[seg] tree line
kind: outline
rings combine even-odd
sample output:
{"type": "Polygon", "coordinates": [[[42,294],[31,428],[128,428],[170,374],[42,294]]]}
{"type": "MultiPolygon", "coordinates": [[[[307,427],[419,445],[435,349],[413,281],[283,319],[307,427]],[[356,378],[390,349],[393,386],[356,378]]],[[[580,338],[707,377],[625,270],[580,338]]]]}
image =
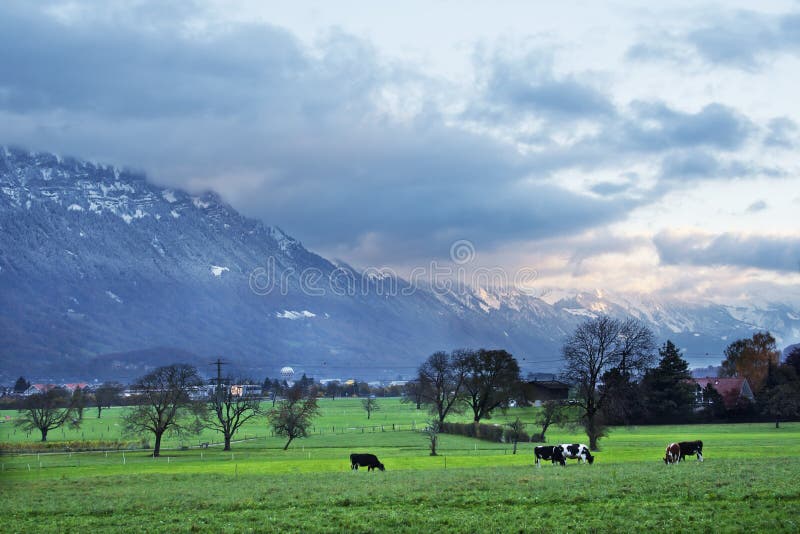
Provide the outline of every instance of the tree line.
{"type": "MultiPolygon", "coordinates": [[[[800,417],[800,347],[794,349],[782,363],[773,336],[763,331],[728,345],[719,376],[747,378],[756,400],[737,399],[731,408],[710,383],[699,393],[679,349],[669,340],[657,349],[653,333],[637,319],[618,320],[604,315],[584,321],[565,341],[561,352],[565,363],[559,377],[571,386],[569,400],[544,402],[533,421],[538,431],[528,435],[519,419],[508,425],[510,432],[502,432],[503,436],[544,441],[549,426],[561,424],[581,425],[593,450],[613,425],[769,418],[776,421],[800,417]]],[[[133,407],[124,414],[124,431],[129,434],[151,433],[155,440],[153,454],[159,456],[163,435],[196,433],[207,427],[223,434],[225,451],[230,449],[233,436],[249,419],[264,415],[276,435],[287,437],[286,450],[294,439],[306,436],[314,417],[318,415],[318,396],[362,395],[362,406],[368,418],[381,407],[366,383],[318,385],[305,375],[291,386],[284,381],[265,379],[264,385],[272,404],[255,395],[236,393],[228,385],[254,383],[246,378],[220,380],[208,398],[196,399],[191,393],[205,383],[193,366],[181,363],[156,368],[130,385],[136,396],[127,402],[133,407]]],[[[475,425],[492,418],[493,412],[533,402],[515,357],[504,350],[460,349],[433,353],[419,366],[415,380],[380,393],[401,393],[403,402],[415,404],[417,409],[427,408],[432,415],[425,432],[430,440],[431,454],[435,454],[439,436],[449,415],[469,413],[475,425]]],[[[49,431],[62,426],[79,427],[86,407],[94,406],[100,418],[104,407],[119,403],[123,385],[107,382],[89,394],[78,389],[71,394],[58,387],[23,398],[15,424],[29,431],[39,430],[45,442],[49,431]]],[[[480,433],[456,425],[448,427],[473,436],[480,433]]],[[[24,391],[29,385],[21,376],[16,385],[24,391]]]]}

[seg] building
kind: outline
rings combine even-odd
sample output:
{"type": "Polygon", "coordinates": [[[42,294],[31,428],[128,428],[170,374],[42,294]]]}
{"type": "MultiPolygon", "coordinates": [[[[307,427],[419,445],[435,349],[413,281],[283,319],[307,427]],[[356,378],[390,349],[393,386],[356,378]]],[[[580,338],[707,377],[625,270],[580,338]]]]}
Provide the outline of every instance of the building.
{"type": "Polygon", "coordinates": [[[690,379],[695,385],[695,401],[697,406],[701,406],[709,404],[709,400],[704,398],[703,391],[709,384],[721,395],[726,408],[729,409],[734,408],[741,399],[745,399],[752,402],[755,398],[749,383],[746,378],[738,377],[725,378],[707,377],[690,379]]]}
{"type": "Polygon", "coordinates": [[[551,400],[567,400],[569,396],[569,391],[570,387],[567,383],[556,380],[530,380],[525,383],[525,395],[528,400],[538,403],[551,400]]]}

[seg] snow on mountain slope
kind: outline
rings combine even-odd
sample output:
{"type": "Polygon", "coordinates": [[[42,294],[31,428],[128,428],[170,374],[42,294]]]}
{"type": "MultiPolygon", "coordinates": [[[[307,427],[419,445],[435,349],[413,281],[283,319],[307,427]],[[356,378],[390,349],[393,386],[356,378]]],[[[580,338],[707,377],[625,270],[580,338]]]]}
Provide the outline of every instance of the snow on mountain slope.
{"type": "MultiPolygon", "coordinates": [[[[4,147],[0,153],[0,366],[6,378],[45,372],[79,375],[102,368],[102,355],[170,346],[203,359],[222,356],[258,379],[287,364],[314,374],[320,366],[359,369],[360,376],[408,376],[431,351],[461,347],[504,347],[519,357],[524,371],[557,371],[562,341],[581,321],[601,313],[642,319],[663,339],[670,338],[692,354],[720,354],[729,341],[767,327],[786,343],[800,339],[800,311],[784,303],[762,308],[732,308],[706,303],[685,303],[645,296],[554,290],[531,294],[508,288],[410,286],[409,282],[376,270],[359,271],[342,262],[332,262],[313,253],[284,231],[241,216],[212,192],[197,194],[155,186],[139,174],[87,162],[4,147]]],[[[697,365],[714,364],[698,358],[697,365]]]]}

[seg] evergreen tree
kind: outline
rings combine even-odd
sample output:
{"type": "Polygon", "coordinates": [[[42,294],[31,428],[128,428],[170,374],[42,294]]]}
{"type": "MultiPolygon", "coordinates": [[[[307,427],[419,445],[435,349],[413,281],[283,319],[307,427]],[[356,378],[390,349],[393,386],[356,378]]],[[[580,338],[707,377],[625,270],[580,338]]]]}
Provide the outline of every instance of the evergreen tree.
{"type": "Polygon", "coordinates": [[[694,387],[690,381],[691,377],[688,364],[681,356],[679,350],[669,339],[659,350],[660,360],[657,367],[647,371],[642,382],[642,388],[645,399],[647,417],[651,420],[664,421],[662,420],[675,421],[684,420],[690,417],[695,399],[694,387]]]}
{"type": "Polygon", "coordinates": [[[24,377],[20,376],[15,383],[14,388],[14,393],[20,394],[24,392],[29,388],[31,384],[24,377]]]}

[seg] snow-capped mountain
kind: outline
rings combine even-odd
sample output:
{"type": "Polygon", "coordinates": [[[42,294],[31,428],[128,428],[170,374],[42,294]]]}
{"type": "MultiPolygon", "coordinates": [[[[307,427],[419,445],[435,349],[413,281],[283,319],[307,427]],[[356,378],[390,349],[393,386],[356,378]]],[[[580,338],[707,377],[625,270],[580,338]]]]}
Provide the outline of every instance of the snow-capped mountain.
{"type": "MultiPolygon", "coordinates": [[[[8,148],[0,150],[0,381],[25,376],[113,376],[127,380],[143,370],[128,362],[121,366],[119,354],[173,346],[176,357],[195,353],[201,366],[220,356],[254,377],[272,376],[286,363],[320,378],[335,376],[383,377],[410,376],[428,353],[460,347],[503,347],[518,356],[524,371],[557,371],[562,341],[582,319],[601,313],[637,317],[650,325],[662,340],[668,337],[686,349],[687,360],[697,365],[716,364],[726,343],[765,327],[786,343],[800,341],[800,311],[784,304],[750,309],[664,301],[647,297],[556,291],[532,295],[509,289],[464,288],[445,291],[432,287],[414,286],[395,276],[357,269],[318,256],[281,230],[241,216],[212,192],[199,195],[155,186],[139,174],[69,158],[8,148]]],[[[168,349],[159,349],[166,361],[171,357],[168,349]]],[[[149,352],[148,366],[153,364],[154,352],[149,352]]]]}

